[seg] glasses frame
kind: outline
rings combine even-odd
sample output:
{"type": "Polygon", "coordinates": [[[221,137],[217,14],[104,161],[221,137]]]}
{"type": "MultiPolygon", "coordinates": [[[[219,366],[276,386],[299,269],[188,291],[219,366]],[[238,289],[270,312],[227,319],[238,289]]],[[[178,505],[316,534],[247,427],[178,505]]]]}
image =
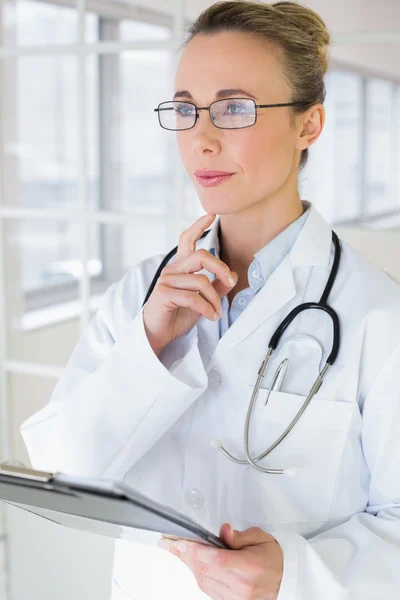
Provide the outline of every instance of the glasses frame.
{"type": "Polygon", "coordinates": [[[248,128],[254,125],[257,121],[257,115],[258,109],[263,108],[288,107],[293,106],[308,106],[308,103],[304,102],[279,103],[277,104],[256,104],[254,100],[250,98],[235,97],[231,98],[226,98],[214,101],[207,107],[198,107],[193,103],[188,101],[182,100],[165,101],[159,104],[153,111],[158,113],[158,118],[160,126],[164,129],[170,131],[186,131],[194,128],[199,118],[199,111],[204,110],[208,111],[211,122],[216,128],[228,130],[234,130],[248,128]],[[212,105],[221,102],[227,101],[229,100],[244,100],[253,102],[255,110],[255,119],[253,124],[240,127],[221,127],[215,124],[212,119],[210,110],[212,105]],[[170,102],[184,103],[192,105],[196,111],[194,124],[190,127],[175,129],[164,127],[161,122],[160,113],[163,109],[161,108],[163,104],[171,103],[170,102]]]}

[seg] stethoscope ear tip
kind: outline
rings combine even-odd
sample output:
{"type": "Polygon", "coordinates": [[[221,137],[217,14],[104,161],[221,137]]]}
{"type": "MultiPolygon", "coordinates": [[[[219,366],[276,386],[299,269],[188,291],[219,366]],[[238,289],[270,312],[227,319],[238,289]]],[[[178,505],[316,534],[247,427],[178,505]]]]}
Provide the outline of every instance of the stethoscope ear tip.
{"type": "Polygon", "coordinates": [[[222,444],[221,440],[217,438],[214,438],[210,440],[210,445],[211,447],[216,449],[219,450],[222,448],[222,444]]]}
{"type": "Polygon", "coordinates": [[[288,476],[286,477],[292,478],[296,477],[296,469],[293,468],[283,469],[283,475],[288,476]]]}

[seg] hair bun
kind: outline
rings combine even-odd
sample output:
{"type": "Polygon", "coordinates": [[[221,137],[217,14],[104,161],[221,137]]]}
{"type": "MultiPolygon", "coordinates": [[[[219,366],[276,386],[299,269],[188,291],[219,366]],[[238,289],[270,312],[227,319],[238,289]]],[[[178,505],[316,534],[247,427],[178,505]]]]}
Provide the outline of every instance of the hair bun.
{"type": "Polygon", "coordinates": [[[324,75],[328,68],[328,48],[331,42],[331,37],[324,21],[316,12],[309,8],[297,3],[288,1],[282,1],[271,5],[275,10],[285,16],[288,22],[309,35],[311,39],[315,44],[320,59],[321,69],[324,75]]]}

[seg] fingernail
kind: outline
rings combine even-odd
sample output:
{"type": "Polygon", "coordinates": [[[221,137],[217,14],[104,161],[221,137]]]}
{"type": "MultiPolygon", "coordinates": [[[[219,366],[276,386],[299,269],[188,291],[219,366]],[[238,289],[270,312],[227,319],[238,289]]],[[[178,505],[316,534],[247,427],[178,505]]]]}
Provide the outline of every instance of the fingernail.
{"type": "Polygon", "coordinates": [[[162,539],[158,542],[158,546],[163,549],[168,550],[170,549],[169,543],[164,539],[162,539]]]}
{"type": "Polygon", "coordinates": [[[216,313],[214,313],[213,317],[214,321],[218,320],[220,318],[218,314],[216,313]]]}
{"type": "Polygon", "coordinates": [[[231,286],[235,285],[235,281],[233,277],[231,276],[229,276],[228,279],[228,281],[231,286]]]}

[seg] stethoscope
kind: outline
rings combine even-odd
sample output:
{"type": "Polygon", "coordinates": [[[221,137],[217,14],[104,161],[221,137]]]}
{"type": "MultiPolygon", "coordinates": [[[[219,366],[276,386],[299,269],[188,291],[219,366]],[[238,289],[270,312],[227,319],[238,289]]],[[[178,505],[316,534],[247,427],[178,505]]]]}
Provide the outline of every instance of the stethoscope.
{"type": "MultiPolygon", "coordinates": [[[[294,308],[281,323],[273,334],[270,340],[267,353],[260,367],[257,380],[250,401],[246,417],[244,431],[244,445],[245,459],[237,459],[225,449],[219,440],[212,440],[211,445],[219,450],[229,459],[238,464],[249,464],[256,469],[264,473],[284,475],[291,477],[295,475],[295,469],[268,469],[261,467],[257,463],[272,452],[287,436],[296,424],[315,395],[319,390],[329,369],[336,361],[340,345],[340,327],[338,315],[327,303],[331,291],[336,279],[341,256],[341,247],[339,239],[336,233],[332,230],[332,238],[335,249],[333,262],[329,277],[319,302],[310,302],[304,303],[294,308]],[[333,339],[332,348],[324,366],[320,372],[303,404],[288,426],[275,442],[261,454],[253,459],[250,455],[249,446],[249,435],[250,421],[253,409],[266,368],[273,353],[276,349],[281,337],[288,327],[299,314],[310,309],[324,310],[331,318],[333,326],[333,339]]],[[[142,306],[145,304],[153,291],[161,272],[178,250],[178,246],[167,254],[160,265],[154,277],[142,306]]],[[[211,230],[206,230],[200,239],[204,238],[211,230]]],[[[282,376],[278,371],[272,380],[282,376]]]]}

